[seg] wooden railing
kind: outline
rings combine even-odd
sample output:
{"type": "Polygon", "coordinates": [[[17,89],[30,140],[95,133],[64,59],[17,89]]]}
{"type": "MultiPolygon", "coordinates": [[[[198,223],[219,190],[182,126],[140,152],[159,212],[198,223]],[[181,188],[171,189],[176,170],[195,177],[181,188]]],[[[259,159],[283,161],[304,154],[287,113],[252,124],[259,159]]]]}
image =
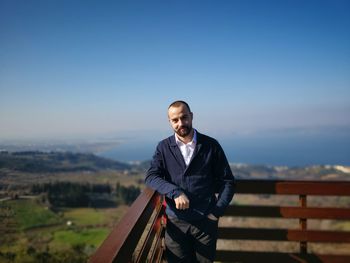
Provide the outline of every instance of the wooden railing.
{"type": "Polygon", "coordinates": [[[219,227],[219,239],[238,240],[281,241],[290,241],[299,243],[299,251],[296,253],[285,253],[273,251],[266,251],[262,252],[252,251],[243,251],[221,250],[217,250],[217,261],[251,262],[350,262],[350,250],[348,255],[336,255],[308,253],[308,242],[335,243],[350,243],[350,232],[345,231],[323,230],[312,230],[307,228],[307,223],[309,219],[315,219],[350,220],[350,208],[322,207],[311,207],[307,205],[307,196],[350,196],[350,182],[302,181],[275,181],[253,180],[241,180],[237,182],[237,193],[244,194],[261,194],[290,196],[291,195],[298,196],[299,200],[298,206],[262,205],[242,205],[230,206],[224,216],[241,217],[292,219],[299,219],[299,226],[293,229],[269,228],[241,227],[219,227]]]}
{"type": "Polygon", "coordinates": [[[163,256],[164,248],[163,239],[165,227],[163,198],[153,190],[146,188],[135,201],[129,209],[126,214],[112,231],[89,261],[92,263],[107,263],[118,262],[122,263],[133,262],[160,262],[163,256]]]}
{"type": "MultiPolygon", "coordinates": [[[[227,210],[223,219],[231,217],[261,218],[298,219],[299,223],[297,227],[292,229],[270,228],[219,226],[219,240],[246,240],[269,241],[290,241],[299,243],[299,252],[277,252],[273,249],[265,251],[241,250],[218,250],[216,260],[224,262],[327,262],[335,263],[342,262],[350,262],[350,252],[341,254],[322,253],[318,254],[308,252],[308,246],[309,242],[323,243],[328,242],[341,244],[350,243],[350,231],[312,229],[308,229],[308,219],[350,220],[350,207],[314,207],[307,204],[308,196],[350,196],[350,181],[288,181],[266,180],[237,180],[236,194],[262,194],[267,195],[298,196],[300,203],[296,206],[266,205],[231,205],[227,210]]],[[[91,258],[90,263],[127,262],[161,262],[163,258],[164,246],[163,238],[165,229],[163,198],[147,187],[134,203],[123,218],[91,258]]]]}

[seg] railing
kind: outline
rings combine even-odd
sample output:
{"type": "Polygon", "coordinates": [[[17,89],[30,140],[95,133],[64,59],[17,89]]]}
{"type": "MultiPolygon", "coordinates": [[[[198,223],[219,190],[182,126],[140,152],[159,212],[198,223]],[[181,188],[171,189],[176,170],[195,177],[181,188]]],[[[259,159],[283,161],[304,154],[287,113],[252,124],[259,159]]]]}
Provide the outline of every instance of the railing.
{"type": "Polygon", "coordinates": [[[126,214],[112,231],[89,261],[92,263],[107,263],[118,262],[122,263],[133,262],[160,262],[163,256],[164,249],[164,245],[162,240],[164,235],[165,225],[163,200],[161,196],[154,191],[148,188],[146,188],[135,201],[128,210],[126,214]]]}
{"type": "MultiPolygon", "coordinates": [[[[237,180],[236,194],[262,194],[266,195],[299,196],[298,206],[265,205],[233,205],[228,208],[222,221],[229,217],[260,218],[298,219],[299,223],[297,228],[265,228],[233,226],[223,226],[219,223],[219,240],[235,240],[280,241],[299,242],[299,252],[277,252],[273,249],[263,251],[218,249],[216,261],[229,262],[330,262],[334,263],[341,262],[350,262],[350,252],[338,254],[323,253],[319,254],[307,252],[309,242],[323,243],[328,242],[341,244],[350,243],[350,231],[308,229],[308,220],[312,219],[329,220],[350,220],[350,207],[323,207],[307,206],[308,196],[350,196],[350,181],[288,181],[266,180],[237,180]]],[[[91,258],[90,263],[127,262],[161,262],[163,258],[164,245],[163,240],[165,225],[162,197],[147,187],[134,203],[123,218],[91,258]]]]}
{"type": "Polygon", "coordinates": [[[271,251],[258,252],[254,251],[243,251],[221,250],[217,250],[217,261],[224,261],[247,262],[339,262],[350,262],[350,250],[348,255],[336,255],[308,253],[308,242],[326,243],[350,243],[350,232],[344,231],[318,230],[311,230],[307,228],[307,223],[309,219],[315,219],[350,220],[350,208],[322,207],[309,207],[307,204],[307,196],[350,196],[350,182],[301,181],[275,181],[253,180],[240,180],[237,184],[237,193],[246,194],[293,195],[299,196],[299,205],[295,206],[263,205],[265,206],[247,205],[242,205],[230,206],[224,216],[243,217],[291,219],[299,219],[299,229],[264,228],[244,227],[219,227],[219,239],[239,240],[280,241],[290,241],[299,243],[299,253],[287,253],[271,251]]]}

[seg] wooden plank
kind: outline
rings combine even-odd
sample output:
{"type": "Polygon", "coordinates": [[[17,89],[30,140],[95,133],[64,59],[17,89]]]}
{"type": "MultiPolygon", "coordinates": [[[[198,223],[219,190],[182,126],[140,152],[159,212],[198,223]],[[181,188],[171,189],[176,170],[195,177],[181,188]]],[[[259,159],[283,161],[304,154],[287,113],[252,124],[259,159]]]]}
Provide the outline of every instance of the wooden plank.
{"type": "Polygon", "coordinates": [[[159,236],[159,232],[163,231],[162,230],[162,223],[163,211],[164,213],[163,207],[161,203],[160,202],[158,206],[157,204],[157,210],[152,222],[151,221],[151,226],[148,232],[143,244],[140,252],[135,262],[146,262],[147,257],[150,250],[155,237],[159,236]]]}
{"type": "Polygon", "coordinates": [[[242,205],[232,205],[227,208],[225,212],[225,216],[257,217],[278,218],[295,218],[318,219],[332,219],[343,220],[350,219],[350,209],[346,208],[317,207],[308,207],[304,208],[300,207],[288,207],[270,206],[242,205]]]}
{"type": "Polygon", "coordinates": [[[155,207],[160,201],[160,195],[147,187],[139,196],[128,210],[126,214],[108,236],[90,259],[89,262],[94,263],[98,263],[127,262],[131,261],[132,255],[137,244],[144,230],[155,207]]]}
{"type": "Polygon", "coordinates": [[[163,242],[163,240],[165,233],[165,226],[162,226],[161,229],[158,233],[156,240],[155,248],[154,249],[150,256],[149,260],[144,262],[161,262],[164,255],[163,256],[165,249],[163,242]]]}
{"type": "Polygon", "coordinates": [[[247,194],[273,194],[296,195],[323,195],[346,196],[350,196],[350,181],[294,181],[272,180],[248,180],[236,179],[236,193],[247,194]]]}
{"type": "Polygon", "coordinates": [[[313,242],[345,243],[350,243],[350,232],[340,231],[332,231],[310,230],[301,230],[279,229],[250,228],[246,228],[220,227],[218,233],[219,239],[242,240],[253,240],[276,241],[295,241],[300,242],[304,241],[313,242]]]}
{"type": "Polygon", "coordinates": [[[331,255],[309,254],[290,253],[272,252],[267,252],[245,251],[236,251],[218,250],[216,254],[216,261],[225,262],[238,262],[245,263],[268,262],[273,262],[294,263],[298,262],[309,263],[321,263],[319,262],[328,263],[346,263],[350,262],[350,255],[331,255]]]}

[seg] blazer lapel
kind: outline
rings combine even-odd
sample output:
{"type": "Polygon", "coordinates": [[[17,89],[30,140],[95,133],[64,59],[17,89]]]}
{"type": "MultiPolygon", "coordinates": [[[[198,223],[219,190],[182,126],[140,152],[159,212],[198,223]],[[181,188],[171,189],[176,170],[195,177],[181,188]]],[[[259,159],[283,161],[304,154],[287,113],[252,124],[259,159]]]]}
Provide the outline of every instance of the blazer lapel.
{"type": "Polygon", "coordinates": [[[178,163],[183,169],[184,170],[186,169],[186,165],[184,159],[178,146],[176,143],[175,139],[175,135],[170,137],[170,148],[171,150],[173,155],[178,163]]]}
{"type": "Polygon", "coordinates": [[[191,160],[190,164],[192,161],[199,152],[202,147],[202,141],[200,133],[199,134],[197,130],[197,140],[195,149],[191,159],[191,160]]]}

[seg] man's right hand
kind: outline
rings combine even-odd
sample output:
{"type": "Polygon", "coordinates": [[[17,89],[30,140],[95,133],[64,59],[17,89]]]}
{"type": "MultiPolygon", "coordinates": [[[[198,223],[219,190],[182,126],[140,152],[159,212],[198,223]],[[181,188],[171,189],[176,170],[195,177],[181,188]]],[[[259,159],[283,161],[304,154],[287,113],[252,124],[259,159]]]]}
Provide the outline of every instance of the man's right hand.
{"type": "Polygon", "coordinates": [[[184,210],[189,208],[189,200],[187,196],[183,193],[181,195],[174,199],[176,206],[176,208],[180,210],[184,210]]]}

